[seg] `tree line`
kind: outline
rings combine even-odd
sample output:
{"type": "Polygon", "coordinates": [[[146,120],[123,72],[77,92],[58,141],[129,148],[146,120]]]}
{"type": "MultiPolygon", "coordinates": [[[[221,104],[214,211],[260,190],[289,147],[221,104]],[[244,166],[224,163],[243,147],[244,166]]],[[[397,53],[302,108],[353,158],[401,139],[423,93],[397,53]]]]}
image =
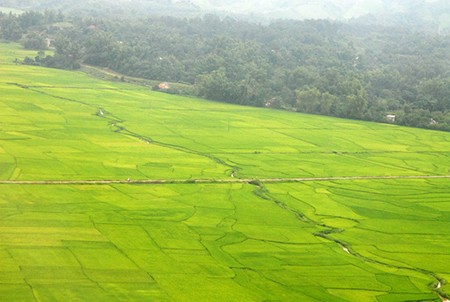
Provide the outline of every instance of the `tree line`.
{"type": "MultiPolygon", "coordinates": [[[[21,41],[25,48],[44,50],[49,42],[54,49],[54,55],[45,55],[42,51],[34,58],[26,58],[25,63],[58,68],[74,69],[86,64],[112,69],[125,75],[155,80],[190,84],[194,95],[214,100],[247,105],[271,107],[301,112],[375,121],[392,122],[403,125],[444,130],[450,130],[450,37],[404,28],[383,27],[376,25],[349,24],[322,20],[297,21],[281,20],[260,24],[210,15],[194,18],[156,17],[138,18],[65,16],[57,12],[45,11],[44,13],[28,12],[20,15],[0,14],[0,32],[2,40],[21,41]]],[[[168,91],[177,94],[176,88],[168,91]]]]}

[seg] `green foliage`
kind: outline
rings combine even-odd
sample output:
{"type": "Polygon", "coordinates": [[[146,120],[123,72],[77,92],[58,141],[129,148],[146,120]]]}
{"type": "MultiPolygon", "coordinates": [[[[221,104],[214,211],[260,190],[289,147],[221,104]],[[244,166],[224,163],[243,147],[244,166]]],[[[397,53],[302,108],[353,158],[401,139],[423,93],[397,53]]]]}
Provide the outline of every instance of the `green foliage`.
{"type": "Polygon", "coordinates": [[[329,93],[328,92],[322,93],[316,88],[312,88],[305,90],[297,91],[297,107],[299,111],[309,113],[316,113],[326,115],[331,115],[333,112],[333,106],[336,106],[337,98],[329,93]]]}
{"type": "Polygon", "coordinates": [[[42,50],[47,48],[47,47],[46,43],[43,37],[35,32],[34,32],[27,34],[24,38],[22,44],[23,44],[25,49],[42,50]]]}
{"type": "MultiPolygon", "coordinates": [[[[42,48],[43,38],[50,38],[56,54],[38,60],[28,59],[26,64],[69,69],[78,69],[82,63],[113,70],[125,77],[137,77],[159,82],[177,82],[193,86],[197,96],[219,101],[256,106],[266,106],[341,117],[378,121],[386,121],[387,114],[395,114],[397,124],[443,130],[449,130],[450,106],[448,99],[448,73],[450,46],[446,37],[404,28],[392,28],[325,21],[276,21],[263,25],[209,15],[200,18],[180,19],[169,17],[131,18],[110,16],[93,17],[70,15],[64,19],[71,22],[64,25],[60,22],[64,17],[54,12],[47,11],[43,13],[28,12],[19,16],[11,15],[0,15],[2,38],[10,40],[22,39],[26,48],[42,48]]],[[[184,90],[170,89],[169,93],[184,93],[184,90]]]]}
{"type": "Polygon", "coordinates": [[[17,41],[22,37],[23,31],[16,17],[11,14],[7,15],[0,13],[1,18],[0,21],[0,29],[1,39],[12,41],[17,41]]]}

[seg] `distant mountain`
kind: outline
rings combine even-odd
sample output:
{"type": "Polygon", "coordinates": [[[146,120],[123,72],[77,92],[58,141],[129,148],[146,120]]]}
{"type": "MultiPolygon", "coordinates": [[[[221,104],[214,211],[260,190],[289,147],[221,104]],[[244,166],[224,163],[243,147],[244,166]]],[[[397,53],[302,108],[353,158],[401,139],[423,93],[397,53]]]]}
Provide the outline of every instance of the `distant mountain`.
{"type": "Polygon", "coordinates": [[[293,19],[297,20],[310,19],[327,19],[353,21],[366,23],[424,28],[435,31],[450,31],[450,0],[444,0],[117,0],[113,1],[105,0],[0,0],[0,7],[12,7],[26,10],[31,9],[39,10],[51,9],[97,15],[106,14],[158,15],[195,16],[213,12],[218,14],[263,21],[275,19],[293,19]]]}
{"type": "MultiPolygon", "coordinates": [[[[188,0],[193,4],[204,9],[213,10],[218,10],[241,14],[256,14],[265,15],[269,17],[282,17],[289,16],[289,18],[300,19],[306,18],[313,19],[319,18],[344,19],[359,17],[369,14],[375,14],[418,13],[422,10],[428,10],[436,8],[445,9],[449,12],[450,4],[448,0],[410,0],[406,1],[402,0],[283,0],[279,1],[275,0],[266,0],[262,1],[254,0],[188,0]]],[[[174,0],[173,3],[179,2],[174,0]]],[[[422,13],[428,13],[423,11],[422,13]]]]}
{"type": "Polygon", "coordinates": [[[390,25],[396,25],[400,24],[407,25],[414,23],[421,25],[427,24],[430,27],[434,27],[438,29],[450,28],[450,0],[444,0],[334,0],[266,0],[262,1],[254,0],[189,0],[192,4],[205,10],[231,13],[241,15],[260,16],[269,19],[279,18],[288,19],[322,19],[345,20],[353,20],[357,19],[361,21],[387,23],[390,25]]]}
{"type": "Polygon", "coordinates": [[[185,16],[189,17],[201,15],[206,12],[204,10],[188,0],[187,1],[181,0],[117,0],[113,1],[105,0],[0,0],[0,7],[13,8],[24,10],[34,10],[41,11],[49,9],[52,10],[59,10],[65,13],[72,13],[95,16],[113,15],[134,16],[158,15],[185,16]]]}

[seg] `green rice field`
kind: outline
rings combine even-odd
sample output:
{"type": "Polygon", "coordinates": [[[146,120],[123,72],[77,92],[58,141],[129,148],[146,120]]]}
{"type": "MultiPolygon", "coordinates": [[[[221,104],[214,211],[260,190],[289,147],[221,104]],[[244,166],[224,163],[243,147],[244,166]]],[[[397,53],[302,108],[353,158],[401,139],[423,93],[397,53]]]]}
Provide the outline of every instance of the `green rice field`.
{"type": "Polygon", "coordinates": [[[0,44],[0,301],[325,301],[445,301],[450,295],[450,133],[233,105],[154,92],[147,87],[97,80],[83,73],[14,64],[14,59],[35,54],[23,50],[16,44],[0,44]],[[158,180],[162,183],[138,183],[146,180],[158,180]]]}

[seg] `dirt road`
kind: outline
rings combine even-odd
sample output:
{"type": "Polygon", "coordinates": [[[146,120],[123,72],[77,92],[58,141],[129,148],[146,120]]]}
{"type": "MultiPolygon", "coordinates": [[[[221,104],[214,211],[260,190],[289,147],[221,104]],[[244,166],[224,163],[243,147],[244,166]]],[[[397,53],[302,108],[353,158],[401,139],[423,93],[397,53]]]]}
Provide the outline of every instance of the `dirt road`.
{"type": "Polygon", "coordinates": [[[247,178],[201,179],[149,179],[97,180],[0,180],[0,184],[7,185],[97,185],[120,184],[185,184],[208,183],[277,183],[300,182],[334,181],[372,180],[395,179],[450,179],[450,175],[414,175],[412,176],[350,176],[328,177],[320,177],[278,178],[247,178]]]}

